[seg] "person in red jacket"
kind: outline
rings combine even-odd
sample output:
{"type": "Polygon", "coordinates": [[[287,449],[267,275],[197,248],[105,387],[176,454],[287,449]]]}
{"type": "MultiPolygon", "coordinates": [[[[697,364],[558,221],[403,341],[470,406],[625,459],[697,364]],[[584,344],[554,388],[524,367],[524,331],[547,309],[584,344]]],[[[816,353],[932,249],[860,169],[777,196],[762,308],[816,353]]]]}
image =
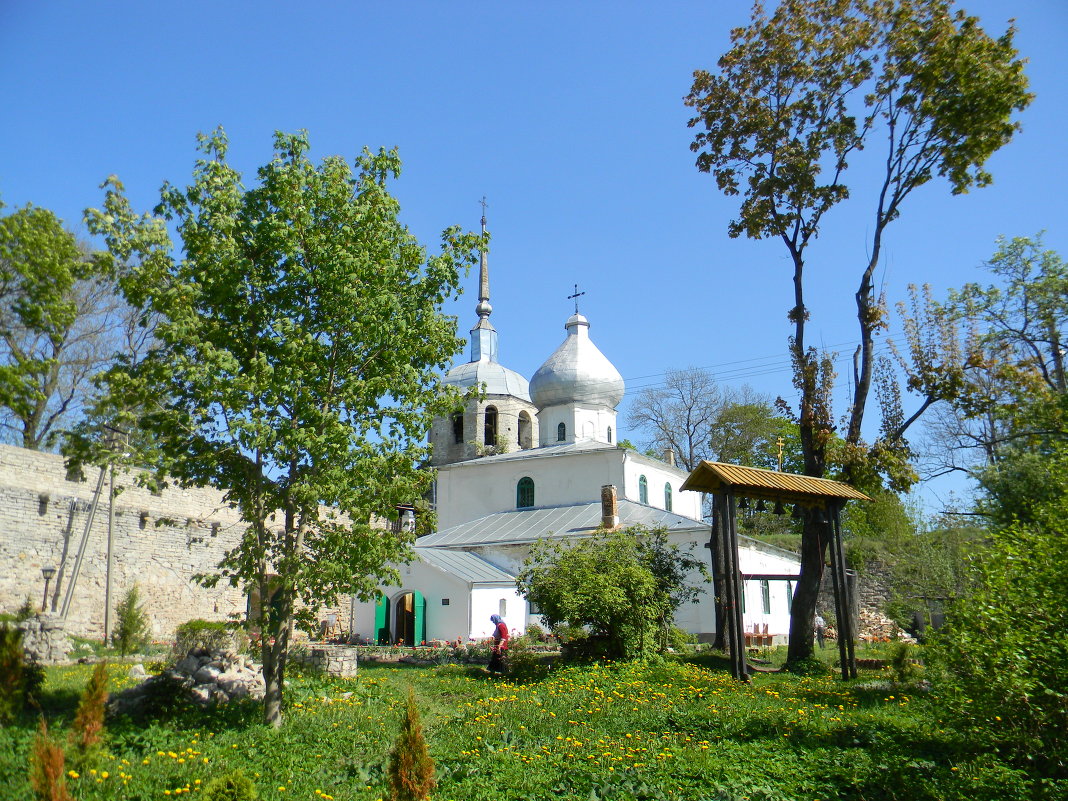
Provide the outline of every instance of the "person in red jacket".
{"type": "Polygon", "coordinates": [[[504,673],[506,669],[506,660],[509,635],[509,629],[500,615],[494,614],[490,619],[494,625],[492,653],[488,668],[491,673],[504,673]]]}

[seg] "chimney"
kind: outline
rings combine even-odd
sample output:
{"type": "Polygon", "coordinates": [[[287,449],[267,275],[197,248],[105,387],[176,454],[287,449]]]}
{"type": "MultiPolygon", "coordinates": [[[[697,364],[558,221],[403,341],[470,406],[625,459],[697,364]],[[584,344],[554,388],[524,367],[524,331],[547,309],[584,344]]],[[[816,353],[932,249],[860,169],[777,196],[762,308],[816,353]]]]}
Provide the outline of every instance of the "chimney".
{"type": "Polygon", "coordinates": [[[601,489],[602,523],[603,528],[611,530],[619,527],[619,523],[617,496],[616,486],[612,485],[603,485],[601,489]]]}
{"type": "Polygon", "coordinates": [[[673,449],[669,447],[664,450],[664,454],[663,461],[669,465],[674,467],[676,464],[675,453],[673,449]]]}

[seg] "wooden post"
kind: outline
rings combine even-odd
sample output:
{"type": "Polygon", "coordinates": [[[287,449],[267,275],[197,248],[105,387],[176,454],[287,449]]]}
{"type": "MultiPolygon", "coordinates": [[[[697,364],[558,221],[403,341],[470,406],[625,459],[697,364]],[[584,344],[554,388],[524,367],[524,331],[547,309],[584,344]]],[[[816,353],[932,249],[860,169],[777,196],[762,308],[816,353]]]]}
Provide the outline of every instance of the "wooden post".
{"type": "Polygon", "coordinates": [[[741,579],[741,574],[738,563],[738,544],[736,524],[736,504],[733,491],[726,496],[726,505],[727,519],[726,534],[728,541],[725,545],[725,551],[729,559],[727,567],[727,583],[732,589],[734,603],[728,613],[734,640],[732,666],[734,677],[745,682],[749,680],[748,668],[746,659],[742,603],[742,594],[744,590],[741,579]]]}
{"type": "Polygon", "coordinates": [[[838,502],[831,505],[829,510],[833,532],[832,547],[836,548],[837,560],[841,576],[840,581],[842,589],[842,604],[845,614],[846,656],[843,662],[843,668],[848,667],[848,678],[857,678],[857,671],[855,651],[855,643],[857,635],[857,630],[852,593],[846,572],[846,563],[842,539],[841,524],[841,515],[842,503],[838,502]]]}

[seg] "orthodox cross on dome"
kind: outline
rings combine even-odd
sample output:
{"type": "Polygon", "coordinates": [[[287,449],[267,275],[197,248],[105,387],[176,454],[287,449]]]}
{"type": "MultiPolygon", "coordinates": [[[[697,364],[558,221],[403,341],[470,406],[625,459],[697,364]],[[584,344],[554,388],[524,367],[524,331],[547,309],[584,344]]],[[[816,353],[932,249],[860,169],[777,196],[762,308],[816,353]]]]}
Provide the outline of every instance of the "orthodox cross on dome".
{"type": "Polygon", "coordinates": [[[574,286],[574,293],[568,296],[568,299],[572,299],[575,300],[575,314],[579,314],[578,303],[578,297],[585,295],[586,293],[585,291],[581,292],[578,291],[577,282],[574,286]]]}

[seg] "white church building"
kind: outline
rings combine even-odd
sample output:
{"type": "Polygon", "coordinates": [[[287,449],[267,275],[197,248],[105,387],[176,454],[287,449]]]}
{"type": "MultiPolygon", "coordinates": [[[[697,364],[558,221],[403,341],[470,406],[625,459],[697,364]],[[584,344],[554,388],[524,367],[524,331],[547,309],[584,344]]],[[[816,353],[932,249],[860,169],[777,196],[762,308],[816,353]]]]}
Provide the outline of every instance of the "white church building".
{"type": "MultiPolygon", "coordinates": [[[[491,634],[490,614],[500,614],[513,631],[523,632],[530,622],[542,623],[537,613],[517,591],[514,581],[534,541],[545,538],[582,538],[602,527],[642,525],[667,530],[670,543],[708,562],[711,527],[702,520],[702,495],[679,490],[688,472],[617,444],[617,409],[624,395],[624,380],[590,338],[590,322],[576,310],[564,325],[567,336],[529,380],[498,362],[498,334],[492,324],[487,261],[484,253],[480,267],[478,321],[470,333],[470,361],[450,369],[444,382],[463,390],[481,385],[482,397],[468,401],[462,413],[434,421],[430,434],[438,530],[416,540],[414,561],[400,568],[402,586],[382,588],[377,603],[353,601],[349,630],[367,641],[416,643],[434,640],[481,639],[491,634]]],[[[745,581],[745,625],[773,635],[786,635],[793,589],[791,580],[756,579],[745,581]]],[[[797,574],[800,562],[794,554],[743,537],[739,560],[743,574],[778,576],[797,574]]],[[[716,633],[712,585],[696,573],[690,579],[707,587],[698,602],[682,606],[677,613],[675,624],[707,641],[716,633]]]]}

